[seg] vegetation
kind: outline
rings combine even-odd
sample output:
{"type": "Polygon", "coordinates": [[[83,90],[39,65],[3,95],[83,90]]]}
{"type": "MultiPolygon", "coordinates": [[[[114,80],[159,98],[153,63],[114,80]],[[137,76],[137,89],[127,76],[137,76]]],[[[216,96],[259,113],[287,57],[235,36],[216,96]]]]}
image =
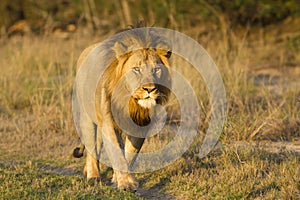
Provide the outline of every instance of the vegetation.
{"type": "Polygon", "coordinates": [[[68,29],[67,24],[87,25],[94,30],[110,30],[116,26],[123,27],[136,22],[141,19],[146,19],[149,24],[159,26],[180,29],[185,29],[186,25],[195,26],[206,21],[216,23],[220,17],[224,17],[231,26],[246,25],[265,25],[275,23],[291,16],[300,16],[300,5],[298,0],[279,1],[265,0],[256,1],[248,0],[225,1],[219,0],[189,0],[163,1],[159,0],[149,1],[124,1],[116,0],[112,1],[98,0],[52,0],[54,1],[41,0],[37,1],[33,0],[16,0],[12,1],[6,0],[2,0],[0,7],[0,24],[3,31],[11,32],[10,27],[20,20],[25,20],[31,31],[38,33],[47,33],[58,29],[68,29]]]}
{"type": "MultiPolygon", "coordinates": [[[[300,193],[300,101],[300,62],[299,51],[300,47],[299,6],[297,0],[283,1],[235,1],[225,4],[221,1],[176,1],[172,2],[156,1],[70,1],[66,0],[48,1],[4,1],[0,4],[0,24],[4,27],[0,40],[0,63],[1,67],[0,86],[0,199],[194,199],[300,199],[300,193]],[[206,157],[202,159],[197,158],[198,145],[209,121],[209,98],[202,80],[191,70],[183,69],[175,61],[175,67],[189,79],[201,98],[202,107],[199,137],[184,155],[167,167],[152,173],[136,174],[141,186],[136,194],[115,189],[110,182],[113,171],[102,165],[102,185],[86,183],[81,174],[85,159],[75,159],[71,157],[72,150],[79,142],[73,122],[71,108],[71,95],[75,71],[75,63],[81,51],[89,45],[107,38],[120,29],[140,18],[145,18],[149,23],[178,30],[198,41],[208,52],[216,63],[223,78],[227,94],[227,119],[218,146],[206,157]],[[25,20],[30,32],[19,32],[10,27],[21,19],[25,20]],[[76,29],[66,28],[73,23],[76,29]]],[[[148,139],[146,145],[158,148],[169,140],[168,135],[148,139]]],[[[172,112],[177,113],[174,106],[172,112]]]]}

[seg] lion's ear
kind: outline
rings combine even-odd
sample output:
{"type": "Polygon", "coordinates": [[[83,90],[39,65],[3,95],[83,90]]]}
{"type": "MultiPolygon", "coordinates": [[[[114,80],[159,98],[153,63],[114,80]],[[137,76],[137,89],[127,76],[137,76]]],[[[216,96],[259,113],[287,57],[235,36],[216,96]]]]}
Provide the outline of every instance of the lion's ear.
{"type": "Polygon", "coordinates": [[[160,43],[155,49],[157,53],[159,56],[163,56],[168,59],[171,57],[172,53],[171,49],[169,45],[165,43],[160,43]]]}
{"type": "Polygon", "coordinates": [[[127,48],[126,44],[125,46],[122,42],[116,42],[113,47],[114,48],[112,48],[116,55],[116,58],[119,58],[126,53],[127,53],[128,48],[127,48]]]}
{"type": "Polygon", "coordinates": [[[172,53],[172,51],[171,50],[157,49],[156,50],[156,51],[158,55],[166,57],[168,59],[171,57],[172,53]]]}
{"type": "Polygon", "coordinates": [[[157,54],[160,58],[162,62],[164,65],[169,67],[169,58],[171,57],[172,53],[171,51],[159,49],[156,49],[157,54]]]}

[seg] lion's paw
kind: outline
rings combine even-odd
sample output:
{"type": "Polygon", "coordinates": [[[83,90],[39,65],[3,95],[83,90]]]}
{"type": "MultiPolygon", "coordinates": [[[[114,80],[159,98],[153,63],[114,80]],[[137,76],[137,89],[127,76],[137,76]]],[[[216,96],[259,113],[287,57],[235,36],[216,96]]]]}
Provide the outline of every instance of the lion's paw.
{"type": "Polygon", "coordinates": [[[138,183],[133,176],[129,173],[127,173],[115,172],[113,176],[112,182],[117,185],[118,189],[128,191],[134,192],[136,191],[138,187],[138,183]]]}
{"type": "Polygon", "coordinates": [[[99,172],[97,170],[95,171],[91,170],[89,171],[87,170],[87,166],[85,166],[83,172],[84,177],[85,179],[88,183],[88,184],[92,185],[100,183],[101,185],[101,180],[99,172]]]}

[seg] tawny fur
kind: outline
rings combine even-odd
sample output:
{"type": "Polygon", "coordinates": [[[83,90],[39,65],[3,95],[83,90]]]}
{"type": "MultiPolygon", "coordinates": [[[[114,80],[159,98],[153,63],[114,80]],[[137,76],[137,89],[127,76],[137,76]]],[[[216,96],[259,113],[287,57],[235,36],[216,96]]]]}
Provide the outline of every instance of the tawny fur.
{"type": "MultiPolygon", "coordinates": [[[[122,141],[120,135],[122,132],[118,125],[114,120],[110,108],[111,103],[115,106],[121,116],[130,116],[135,123],[140,126],[146,126],[151,122],[150,115],[153,103],[162,104],[167,101],[170,92],[169,88],[150,82],[154,79],[154,75],[149,73],[137,72],[142,80],[148,80],[147,85],[153,92],[146,91],[143,82],[139,82],[137,88],[129,92],[132,94],[129,98],[129,102],[120,99],[125,95],[129,95],[127,89],[120,89],[115,95],[114,90],[118,90],[117,85],[120,82],[128,88],[130,88],[130,83],[124,79],[124,74],[131,73],[133,78],[135,72],[132,72],[135,67],[141,67],[141,72],[145,64],[147,70],[151,72],[159,66],[159,79],[167,85],[170,85],[169,63],[168,60],[171,54],[169,51],[159,47],[160,45],[164,47],[163,40],[157,36],[148,38],[143,35],[135,34],[134,32],[129,34],[123,41],[116,41],[112,48],[113,57],[115,58],[106,69],[103,75],[100,79],[97,86],[95,99],[96,119],[93,123],[98,127],[98,132],[102,127],[103,132],[115,145],[120,147],[124,146],[126,163],[130,166],[134,160],[136,156],[131,156],[130,152],[139,153],[145,138],[131,137],[127,135],[125,141],[122,141]],[[152,103],[143,107],[140,102],[148,95],[152,103]],[[155,42],[157,48],[151,47],[151,49],[146,46],[155,42]]],[[[128,171],[122,172],[114,169],[113,182],[121,189],[136,189],[137,183],[128,171]]],[[[94,156],[91,152],[87,152],[87,159],[84,173],[87,179],[96,178],[100,178],[98,158],[94,156]]],[[[91,46],[84,50],[78,60],[78,68],[80,68],[87,59],[92,51],[96,49],[98,44],[91,46]]],[[[92,125],[90,121],[82,121],[82,126],[91,128],[82,128],[82,130],[92,130],[92,125]]],[[[82,144],[78,152],[83,152],[84,146],[82,144]]],[[[108,153],[109,159],[114,159],[113,156],[108,153]]],[[[94,134],[83,131],[83,134],[94,134]]],[[[133,82],[138,82],[135,78],[133,82]]]]}

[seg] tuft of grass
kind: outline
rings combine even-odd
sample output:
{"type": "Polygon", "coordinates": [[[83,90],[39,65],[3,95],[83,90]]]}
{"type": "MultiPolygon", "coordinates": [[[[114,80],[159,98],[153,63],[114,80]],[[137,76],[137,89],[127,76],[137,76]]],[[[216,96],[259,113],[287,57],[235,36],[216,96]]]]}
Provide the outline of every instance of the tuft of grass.
{"type": "Polygon", "coordinates": [[[287,47],[294,51],[299,52],[300,52],[300,35],[292,37],[289,37],[287,42],[287,44],[286,42],[287,47]]]}

